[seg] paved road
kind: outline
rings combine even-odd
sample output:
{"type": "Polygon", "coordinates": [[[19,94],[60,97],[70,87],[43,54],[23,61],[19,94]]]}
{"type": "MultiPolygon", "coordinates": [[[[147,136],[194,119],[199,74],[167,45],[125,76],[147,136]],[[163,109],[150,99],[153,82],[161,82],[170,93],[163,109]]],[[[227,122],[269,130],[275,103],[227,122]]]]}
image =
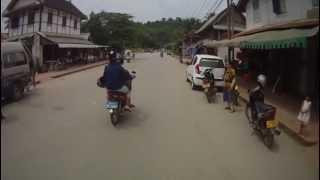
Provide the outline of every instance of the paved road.
{"type": "Polygon", "coordinates": [[[272,151],[268,150],[256,136],[252,135],[241,108],[234,114],[226,112],[222,104],[207,104],[201,91],[192,91],[190,85],[185,82],[184,72],[185,66],[180,64],[172,58],[168,57],[160,59],[158,54],[138,54],[136,61],[126,66],[137,71],[137,78],[134,83],[133,100],[137,107],[135,112],[125,115],[124,120],[117,129],[112,126],[103,107],[105,91],[96,87],[95,83],[98,76],[102,73],[103,67],[96,68],[50,81],[40,85],[38,89],[21,101],[7,105],[3,110],[9,118],[1,124],[1,179],[10,180],[98,180],[115,179],[126,180],[196,180],[313,180],[318,179],[319,175],[318,150],[320,146],[308,147],[302,146],[284,133],[277,139],[278,147],[272,151]]]}

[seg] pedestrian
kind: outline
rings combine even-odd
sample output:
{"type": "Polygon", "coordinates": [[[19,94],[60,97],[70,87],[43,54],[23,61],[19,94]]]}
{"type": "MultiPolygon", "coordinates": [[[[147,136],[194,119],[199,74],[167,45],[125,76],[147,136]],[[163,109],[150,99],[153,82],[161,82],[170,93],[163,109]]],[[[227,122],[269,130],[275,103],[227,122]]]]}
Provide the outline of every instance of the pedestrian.
{"type": "Polygon", "coordinates": [[[302,105],[299,113],[297,118],[300,122],[299,127],[299,134],[302,134],[305,127],[309,122],[311,114],[311,105],[312,103],[309,97],[310,96],[306,96],[303,102],[302,101],[302,105]]]}
{"type": "Polygon", "coordinates": [[[223,95],[224,101],[225,101],[227,105],[225,108],[231,110],[231,112],[235,112],[233,100],[233,95],[232,93],[234,89],[236,86],[236,74],[234,68],[229,64],[226,65],[226,70],[224,76],[224,91],[223,95]]]}

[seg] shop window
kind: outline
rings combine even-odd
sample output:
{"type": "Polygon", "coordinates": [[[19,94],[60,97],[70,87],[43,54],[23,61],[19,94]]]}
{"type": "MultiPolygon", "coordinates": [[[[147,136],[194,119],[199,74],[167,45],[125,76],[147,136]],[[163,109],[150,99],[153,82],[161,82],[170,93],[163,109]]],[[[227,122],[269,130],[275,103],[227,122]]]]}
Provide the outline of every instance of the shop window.
{"type": "Polygon", "coordinates": [[[19,17],[13,17],[11,20],[11,28],[13,29],[18,28],[19,24],[19,17]]]}
{"type": "Polygon", "coordinates": [[[52,24],[53,20],[53,13],[51,12],[48,13],[48,18],[47,22],[48,24],[52,24]]]}
{"type": "Polygon", "coordinates": [[[255,23],[256,22],[260,21],[260,13],[259,9],[260,10],[259,8],[260,4],[259,0],[252,0],[253,14],[253,18],[255,23]]]}
{"type": "Polygon", "coordinates": [[[286,4],[285,0],[275,0],[271,1],[273,2],[273,10],[275,14],[281,14],[286,13],[286,4]]]}
{"type": "Polygon", "coordinates": [[[259,0],[253,0],[252,2],[253,10],[258,10],[259,8],[259,0]]]}
{"type": "Polygon", "coordinates": [[[78,29],[77,28],[78,23],[76,19],[74,21],[74,29],[78,29]]]}
{"type": "Polygon", "coordinates": [[[63,16],[62,26],[66,27],[64,26],[66,26],[67,17],[65,16],[63,16]]]}
{"type": "Polygon", "coordinates": [[[28,15],[28,24],[34,24],[35,20],[35,12],[30,12],[28,15]]]}

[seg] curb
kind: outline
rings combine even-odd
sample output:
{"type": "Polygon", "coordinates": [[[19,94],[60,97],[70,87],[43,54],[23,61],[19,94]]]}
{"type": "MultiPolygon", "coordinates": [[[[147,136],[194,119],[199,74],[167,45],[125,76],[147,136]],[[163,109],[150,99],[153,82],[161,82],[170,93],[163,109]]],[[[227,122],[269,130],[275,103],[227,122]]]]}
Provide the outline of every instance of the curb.
{"type": "Polygon", "coordinates": [[[98,64],[91,66],[87,67],[78,69],[73,71],[67,72],[60,74],[49,77],[51,78],[57,78],[61,77],[75,73],[83,71],[94,68],[100,66],[107,64],[108,63],[100,63],[102,64],[98,64]]]}
{"type": "MultiPolygon", "coordinates": [[[[285,132],[289,135],[291,136],[302,144],[305,145],[314,145],[318,143],[318,140],[310,140],[304,137],[297,134],[297,132],[291,129],[286,125],[283,122],[279,121],[279,127],[285,132]]],[[[243,102],[248,103],[248,100],[242,96],[240,95],[239,97],[243,102]]]]}

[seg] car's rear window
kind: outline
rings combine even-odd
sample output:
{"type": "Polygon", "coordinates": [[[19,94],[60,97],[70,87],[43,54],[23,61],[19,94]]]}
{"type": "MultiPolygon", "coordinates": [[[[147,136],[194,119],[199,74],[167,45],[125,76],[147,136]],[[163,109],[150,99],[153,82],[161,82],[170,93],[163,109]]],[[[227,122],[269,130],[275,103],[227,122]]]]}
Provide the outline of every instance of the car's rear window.
{"type": "Polygon", "coordinates": [[[219,68],[224,68],[224,65],[222,60],[220,59],[204,58],[202,58],[200,62],[200,66],[206,67],[219,68]]]}

